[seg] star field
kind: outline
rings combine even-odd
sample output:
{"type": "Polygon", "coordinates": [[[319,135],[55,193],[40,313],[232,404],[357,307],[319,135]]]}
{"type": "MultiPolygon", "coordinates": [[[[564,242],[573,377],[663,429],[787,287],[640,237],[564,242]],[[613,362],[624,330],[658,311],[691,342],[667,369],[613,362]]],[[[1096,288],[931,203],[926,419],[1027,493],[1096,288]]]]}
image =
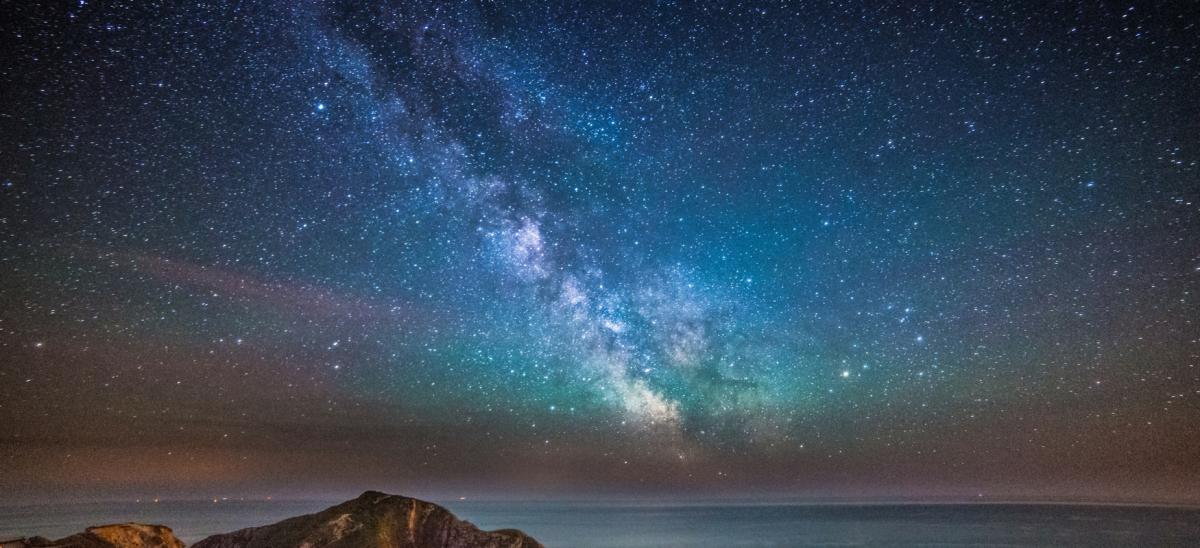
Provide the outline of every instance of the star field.
{"type": "Polygon", "coordinates": [[[95,3],[68,4],[6,6],[0,69],[0,464],[0,490],[17,498],[303,494],[378,489],[445,495],[747,494],[817,498],[901,497],[1197,500],[1200,427],[1200,117],[1197,19],[1177,5],[949,3],[917,7],[843,3],[576,3],[530,6],[491,2],[95,3]]]}

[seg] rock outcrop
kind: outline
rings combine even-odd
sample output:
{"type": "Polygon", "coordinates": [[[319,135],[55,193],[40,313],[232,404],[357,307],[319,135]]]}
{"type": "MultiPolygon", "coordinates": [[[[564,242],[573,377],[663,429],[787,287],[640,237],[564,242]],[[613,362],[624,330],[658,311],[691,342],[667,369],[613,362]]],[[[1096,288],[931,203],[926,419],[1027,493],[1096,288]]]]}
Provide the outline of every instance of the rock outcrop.
{"type": "Polygon", "coordinates": [[[27,548],[184,548],[184,543],[177,539],[170,528],[159,525],[149,525],[133,523],[125,523],[91,527],[84,532],[56,540],[39,537],[4,542],[4,547],[27,548]]]}
{"type": "Polygon", "coordinates": [[[292,518],[274,524],[211,536],[194,544],[193,548],[482,548],[543,548],[539,542],[517,530],[482,531],[470,523],[459,519],[443,507],[424,501],[400,496],[368,491],[357,498],[316,513],[292,518]]]}

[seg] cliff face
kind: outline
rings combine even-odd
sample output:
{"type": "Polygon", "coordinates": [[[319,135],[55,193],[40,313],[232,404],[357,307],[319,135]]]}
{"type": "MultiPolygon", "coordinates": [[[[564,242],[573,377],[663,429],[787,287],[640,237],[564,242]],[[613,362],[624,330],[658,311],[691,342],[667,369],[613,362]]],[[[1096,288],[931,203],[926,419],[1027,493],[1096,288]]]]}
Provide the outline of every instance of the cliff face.
{"type": "Polygon", "coordinates": [[[127,523],[87,528],[86,532],[55,540],[36,537],[15,542],[11,545],[23,548],[184,548],[184,543],[177,539],[170,528],[164,526],[127,523]]]}
{"type": "Polygon", "coordinates": [[[317,548],[544,548],[537,541],[517,530],[482,531],[470,523],[459,519],[443,507],[416,499],[370,491],[359,497],[317,513],[288,519],[275,524],[245,529],[226,534],[214,535],[194,544],[192,548],[277,548],[294,547],[317,548]]]}

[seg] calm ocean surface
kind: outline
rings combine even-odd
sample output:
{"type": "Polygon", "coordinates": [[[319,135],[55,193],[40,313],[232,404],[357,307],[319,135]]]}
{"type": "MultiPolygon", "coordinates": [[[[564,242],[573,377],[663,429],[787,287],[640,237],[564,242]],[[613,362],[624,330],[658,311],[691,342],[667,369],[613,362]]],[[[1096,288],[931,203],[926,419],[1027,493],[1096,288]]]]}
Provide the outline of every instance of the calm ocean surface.
{"type": "MultiPolygon", "coordinates": [[[[593,503],[532,503],[455,501],[444,504],[461,517],[487,529],[511,527],[521,529],[553,548],[622,547],[879,546],[915,545],[924,546],[1200,546],[1200,509],[1141,507],[1045,505],[757,505],[700,504],[688,505],[593,503]]],[[[38,534],[55,538],[80,531],[89,525],[125,521],[160,523],[172,527],[184,542],[193,542],[211,534],[275,522],[281,519],[322,509],[333,503],[330,502],[188,502],[84,504],[41,506],[0,507],[0,538],[38,534]]]]}

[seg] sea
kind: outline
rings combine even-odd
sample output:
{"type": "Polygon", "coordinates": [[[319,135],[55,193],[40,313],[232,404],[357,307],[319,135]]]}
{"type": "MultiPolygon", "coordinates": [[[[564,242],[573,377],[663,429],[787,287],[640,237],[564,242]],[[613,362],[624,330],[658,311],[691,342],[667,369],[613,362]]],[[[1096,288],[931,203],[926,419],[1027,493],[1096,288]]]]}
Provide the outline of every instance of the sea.
{"type": "MultiPolygon", "coordinates": [[[[459,516],[485,529],[519,528],[551,548],[618,547],[622,548],[711,547],[888,546],[1200,546],[1200,508],[1190,507],[1046,504],[858,504],[675,503],[438,501],[459,516]]],[[[129,521],[169,525],[184,542],[191,543],[212,534],[271,523],[331,506],[335,502],[303,501],[146,501],[139,503],[91,503],[0,507],[0,540],[34,534],[55,538],[78,532],[90,525],[129,521]]]]}

